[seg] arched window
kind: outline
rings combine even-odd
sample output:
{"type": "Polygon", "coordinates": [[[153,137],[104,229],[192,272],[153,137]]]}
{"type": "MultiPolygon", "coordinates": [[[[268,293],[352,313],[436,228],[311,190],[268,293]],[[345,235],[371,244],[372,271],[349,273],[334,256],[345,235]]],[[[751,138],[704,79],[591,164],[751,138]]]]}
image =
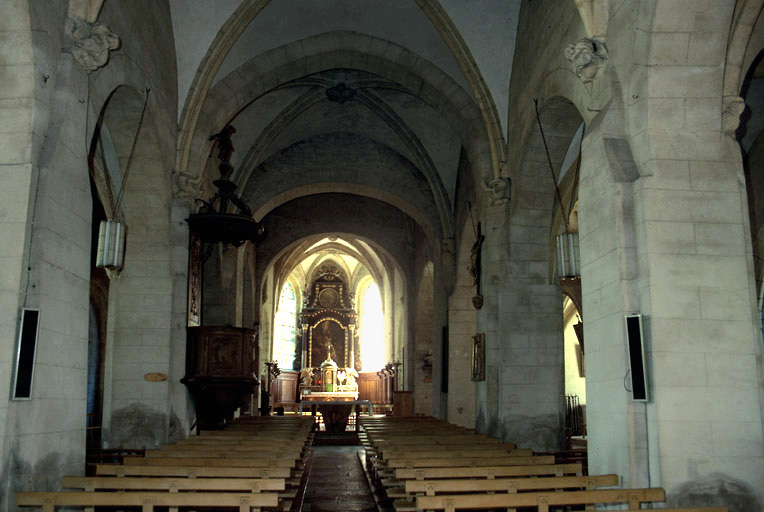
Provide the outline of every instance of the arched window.
{"type": "Polygon", "coordinates": [[[295,337],[297,305],[295,293],[291,285],[287,282],[283,287],[280,296],[275,318],[274,337],[273,358],[282,369],[292,369],[295,356],[295,337]]]}
{"type": "Polygon", "coordinates": [[[383,328],[383,314],[381,298],[377,284],[372,281],[362,292],[360,304],[360,316],[359,328],[362,371],[376,371],[382,369],[387,362],[385,358],[383,328]]]}

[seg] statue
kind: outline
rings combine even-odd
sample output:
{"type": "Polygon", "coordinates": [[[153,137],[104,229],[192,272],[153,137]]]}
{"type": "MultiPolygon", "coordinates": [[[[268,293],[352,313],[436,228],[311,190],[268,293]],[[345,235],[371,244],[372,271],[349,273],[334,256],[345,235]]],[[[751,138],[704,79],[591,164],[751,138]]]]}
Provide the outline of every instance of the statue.
{"type": "Polygon", "coordinates": [[[231,138],[234,133],[236,133],[236,129],[231,125],[227,125],[222,131],[209,137],[210,141],[216,140],[218,145],[218,157],[221,162],[219,168],[221,175],[226,178],[229,178],[233,170],[230,159],[234,150],[231,138]]]}
{"type": "Polygon", "coordinates": [[[357,371],[353,368],[347,368],[346,371],[346,376],[345,385],[351,386],[355,386],[356,384],[356,380],[358,377],[358,375],[357,371]]]}
{"type": "Polygon", "coordinates": [[[313,368],[304,368],[300,370],[300,377],[303,382],[303,386],[313,386],[313,368]]]}
{"type": "Polygon", "coordinates": [[[575,73],[585,84],[591,82],[598,77],[602,69],[604,69],[608,56],[606,46],[602,40],[585,38],[577,42],[568,45],[564,51],[565,57],[573,63],[575,73]]]}
{"type": "Polygon", "coordinates": [[[358,374],[356,370],[350,367],[341,370],[337,372],[337,377],[343,386],[356,386],[356,379],[358,378],[358,374]]]}

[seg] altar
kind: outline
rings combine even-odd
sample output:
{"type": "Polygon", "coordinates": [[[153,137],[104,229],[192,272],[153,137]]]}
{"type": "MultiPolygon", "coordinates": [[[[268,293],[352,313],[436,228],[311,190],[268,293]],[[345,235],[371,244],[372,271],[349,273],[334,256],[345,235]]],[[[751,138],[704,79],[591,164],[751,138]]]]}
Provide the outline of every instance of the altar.
{"type": "Polygon", "coordinates": [[[302,348],[300,382],[298,388],[299,414],[308,406],[315,417],[317,410],[321,413],[327,432],[337,434],[345,431],[350,415],[354,410],[359,411],[361,405],[367,405],[369,415],[373,414],[371,400],[358,400],[358,391],[355,347],[358,341],[355,332],[356,313],[354,307],[353,296],[347,292],[348,275],[334,263],[329,260],[316,269],[300,318],[302,329],[302,348]]]}
{"type": "Polygon", "coordinates": [[[314,417],[317,409],[321,413],[327,432],[336,434],[345,432],[350,414],[355,411],[356,413],[356,431],[360,431],[360,423],[358,419],[360,412],[359,406],[364,405],[367,407],[367,414],[371,416],[373,412],[373,406],[371,400],[358,400],[358,392],[312,392],[301,397],[298,413],[302,414],[304,406],[309,406],[314,417]]]}

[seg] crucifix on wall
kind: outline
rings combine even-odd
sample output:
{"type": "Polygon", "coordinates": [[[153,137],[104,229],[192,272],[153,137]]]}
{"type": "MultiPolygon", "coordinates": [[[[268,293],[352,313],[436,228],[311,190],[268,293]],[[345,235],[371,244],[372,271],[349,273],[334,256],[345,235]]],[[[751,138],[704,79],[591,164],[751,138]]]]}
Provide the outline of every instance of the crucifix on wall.
{"type": "Polygon", "coordinates": [[[482,233],[481,228],[481,224],[479,221],[475,230],[476,238],[471,250],[470,259],[470,273],[473,279],[473,283],[477,288],[477,293],[472,299],[473,306],[477,309],[481,308],[483,304],[483,299],[481,285],[481,267],[482,245],[486,237],[482,233]]]}

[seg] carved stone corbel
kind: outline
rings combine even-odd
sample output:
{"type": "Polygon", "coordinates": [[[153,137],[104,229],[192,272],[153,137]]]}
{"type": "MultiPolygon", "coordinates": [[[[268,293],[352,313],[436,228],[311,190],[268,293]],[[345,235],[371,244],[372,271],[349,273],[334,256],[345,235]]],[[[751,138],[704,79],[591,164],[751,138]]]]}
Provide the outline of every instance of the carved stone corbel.
{"type": "Polygon", "coordinates": [[[501,178],[496,178],[488,182],[488,189],[490,196],[490,201],[492,206],[495,206],[509,202],[511,198],[511,182],[510,178],[500,177],[501,178]]]}
{"type": "Polygon", "coordinates": [[[721,122],[722,124],[722,131],[727,134],[734,135],[740,123],[740,117],[745,109],[745,103],[744,99],[738,96],[725,96],[723,99],[723,105],[721,122]]]}
{"type": "Polygon", "coordinates": [[[190,173],[172,170],[173,196],[178,199],[185,201],[191,206],[193,205],[195,198],[200,195],[199,185],[200,181],[199,179],[195,179],[190,173]]]}
{"type": "Polygon", "coordinates": [[[601,75],[605,67],[608,56],[607,48],[603,40],[598,38],[584,38],[577,42],[568,45],[564,52],[566,58],[573,63],[573,69],[575,74],[586,84],[592,82],[601,75]]]}
{"type": "Polygon", "coordinates": [[[80,19],[68,18],[66,22],[66,31],[72,42],[72,53],[76,60],[86,71],[91,72],[103,66],[108,62],[110,50],[114,50],[120,47],[120,38],[104,24],[96,22],[90,22],[80,19]]]}

